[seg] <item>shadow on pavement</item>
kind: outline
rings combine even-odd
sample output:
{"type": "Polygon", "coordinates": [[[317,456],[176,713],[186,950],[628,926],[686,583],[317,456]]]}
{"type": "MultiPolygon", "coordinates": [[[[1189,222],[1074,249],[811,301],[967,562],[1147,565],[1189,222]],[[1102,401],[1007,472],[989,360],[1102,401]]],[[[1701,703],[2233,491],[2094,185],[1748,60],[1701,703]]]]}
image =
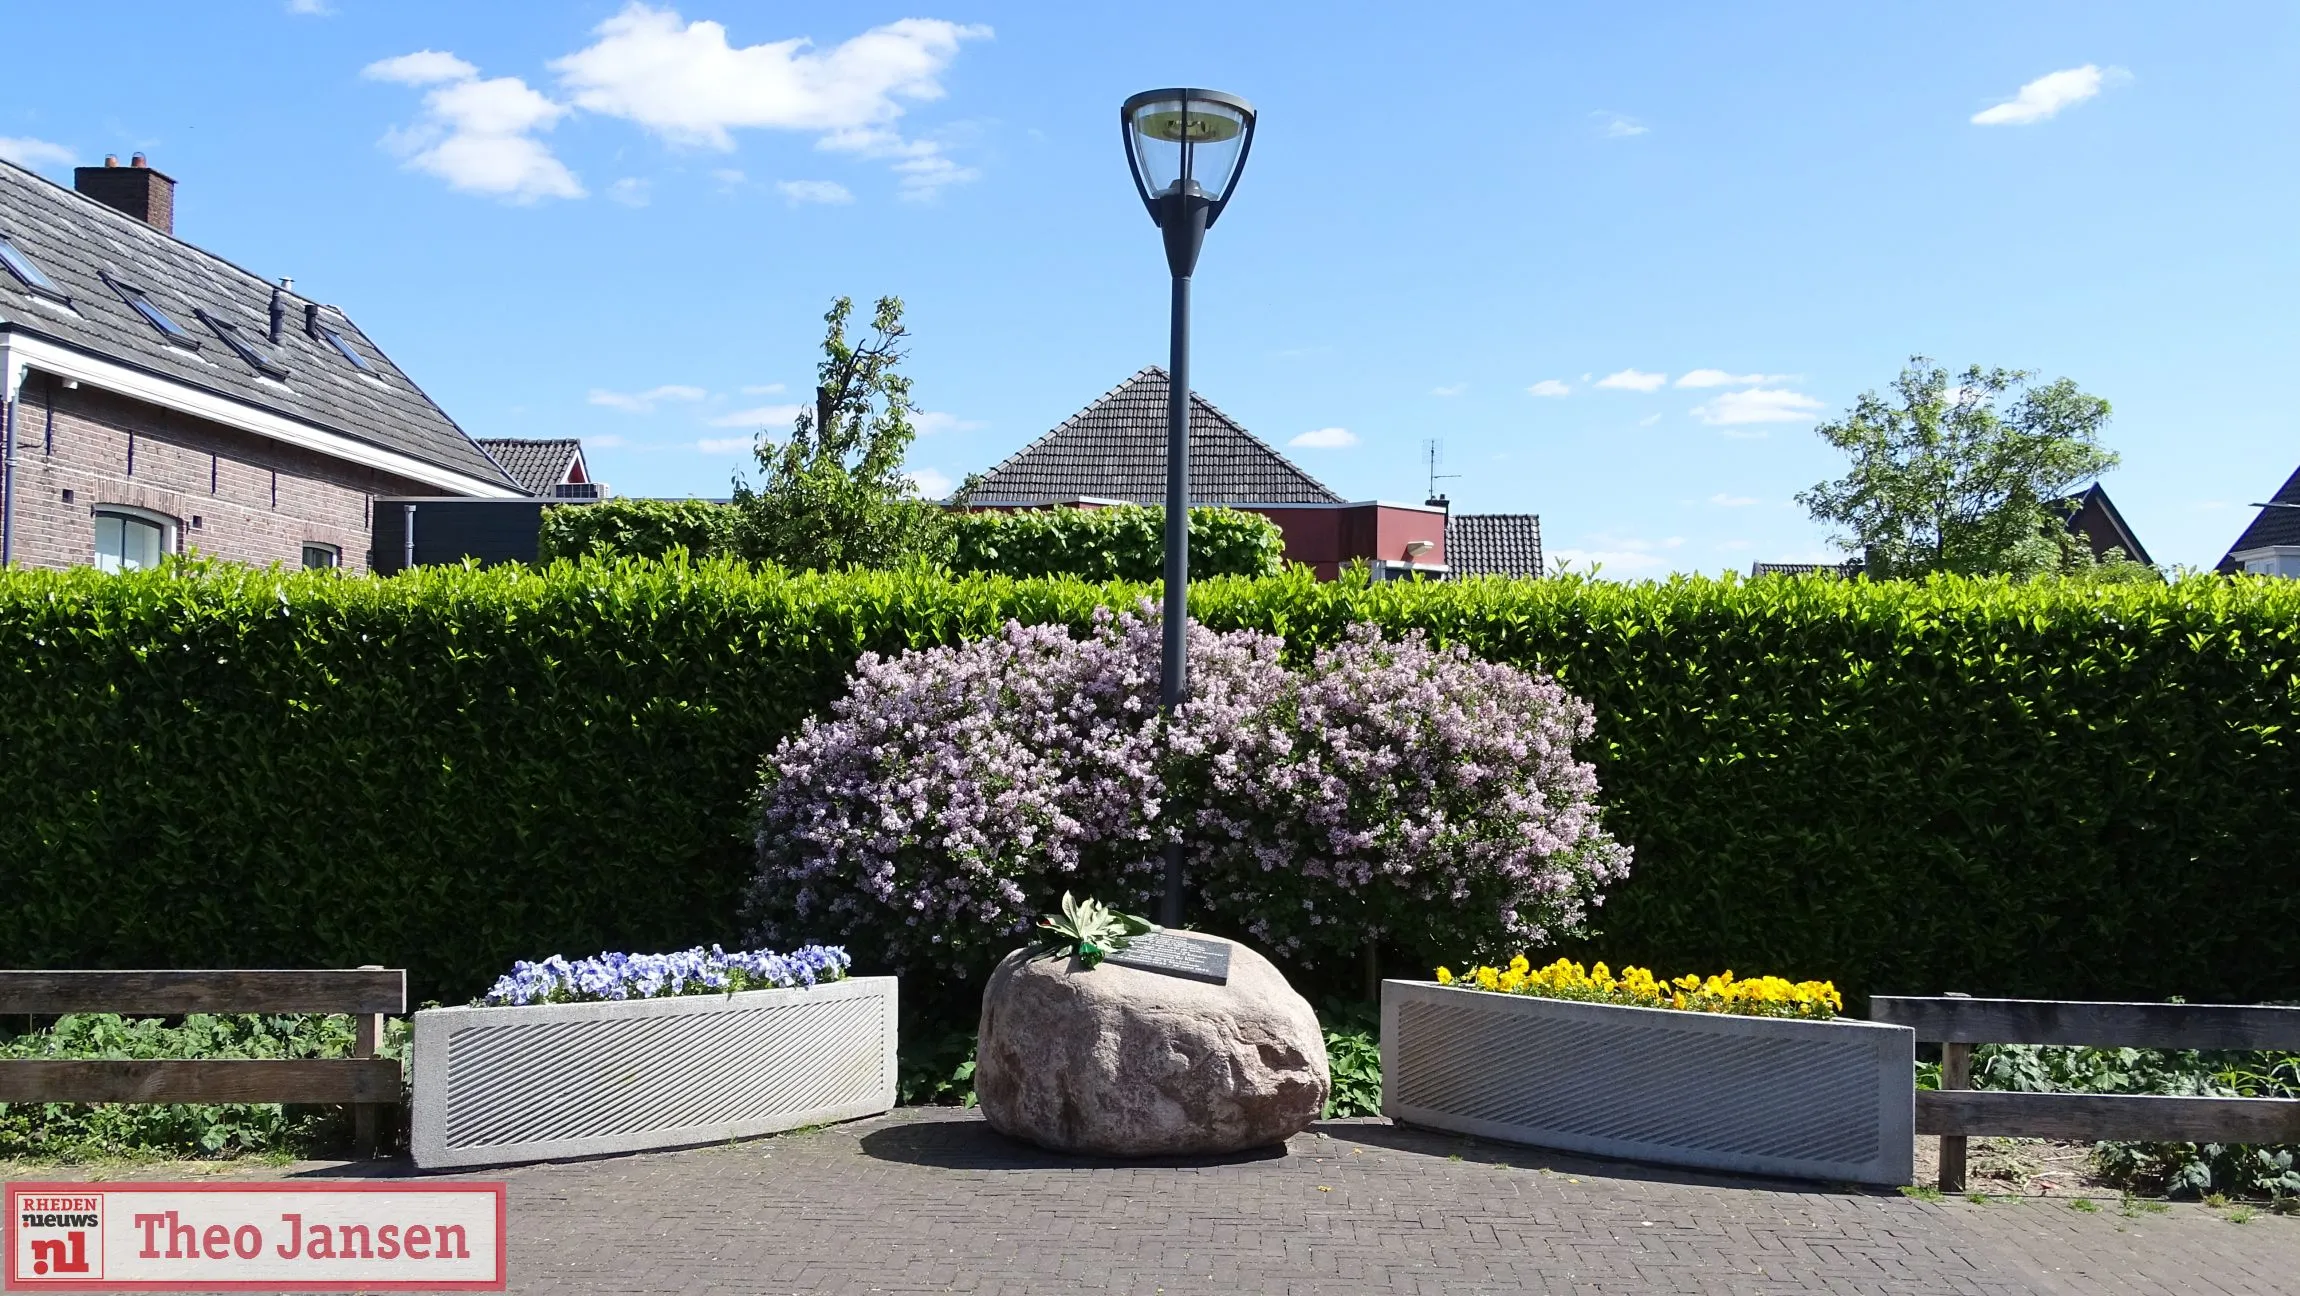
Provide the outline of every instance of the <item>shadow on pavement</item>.
{"type": "Polygon", "coordinates": [[[1814,1182],[1713,1172],[1619,1160],[1602,1159],[1368,1119],[1320,1121],[1311,1130],[1332,1139],[1451,1160],[1591,1178],[1757,1191],[1876,1196],[1897,1196],[1897,1189],[1872,1185],[1814,1182]]]}
{"type": "Polygon", "coordinates": [[[982,1119],[942,1119],[891,1124],[864,1134],[857,1140],[862,1151],[875,1159],[936,1168],[967,1170],[1066,1170],[1116,1168],[1198,1168],[1243,1165],[1281,1159],[1288,1154],[1283,1144],[1221,1156],[1124,1159],[1050,1152],[998,1134],[982,1119]]]}

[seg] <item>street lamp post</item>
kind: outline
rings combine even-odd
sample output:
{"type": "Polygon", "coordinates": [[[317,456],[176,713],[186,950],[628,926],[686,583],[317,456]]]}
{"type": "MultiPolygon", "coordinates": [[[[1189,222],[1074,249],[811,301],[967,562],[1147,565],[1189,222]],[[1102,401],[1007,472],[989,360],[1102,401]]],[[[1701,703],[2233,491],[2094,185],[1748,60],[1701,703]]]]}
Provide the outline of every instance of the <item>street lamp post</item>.
{"type": "MultiPolygon", "coordinates": [[[[1121,108],[1122,133],[1137,190],[1162,234],[1172,276],[1161,706],[1170,715],[1185,696],[1188,556],[1189,303],[1191,280],[1205,233],[1224,210],[1247,157],[1257,116],[1246,100],[1221,92],[1175,87],[1145,92],[1129,98],[1121,108]]],[[[1168,844],[1161,923],[1172,928],[1182,922],[1184,880],[1182,847],[1168,844]]]]}

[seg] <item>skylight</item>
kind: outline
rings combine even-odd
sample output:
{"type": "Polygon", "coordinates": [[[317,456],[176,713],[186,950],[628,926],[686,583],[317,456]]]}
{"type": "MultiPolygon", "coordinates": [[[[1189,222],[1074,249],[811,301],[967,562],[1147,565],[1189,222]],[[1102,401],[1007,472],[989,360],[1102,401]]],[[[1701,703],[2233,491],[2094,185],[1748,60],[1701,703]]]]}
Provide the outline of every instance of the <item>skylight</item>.
{"type": "Polygon", "coordinates": [[[373,373],[373,367],[342,335],[331,329],[322,327],[319,331],[326,340],[351,363],[362,372],[373,373]]]}
{"type": "Polygon", "coordinates": [[[103,280],[133,309],[164,336],[172,344],[194,350],[200,349],[200,341],[177,323],[147,297],[143,289],[117,281],[107,272],[101,272],[103,280]]]}
{"type": "Polygon", "coordinates": [[[69,302],[68,296],[54,284],[42,270],[5,235],[0,235],[0,263],[27,288],[36,294],[59,301],[69,302]]]}
{"type": "Polygon", "coordinates": [[[259,342],[245,334],[238,326],[219,319],[200,308],[195,308],[195,313],[237,354],[253,368],[265,376],[276,379],[285,379],[290,371],[259,342]]]}

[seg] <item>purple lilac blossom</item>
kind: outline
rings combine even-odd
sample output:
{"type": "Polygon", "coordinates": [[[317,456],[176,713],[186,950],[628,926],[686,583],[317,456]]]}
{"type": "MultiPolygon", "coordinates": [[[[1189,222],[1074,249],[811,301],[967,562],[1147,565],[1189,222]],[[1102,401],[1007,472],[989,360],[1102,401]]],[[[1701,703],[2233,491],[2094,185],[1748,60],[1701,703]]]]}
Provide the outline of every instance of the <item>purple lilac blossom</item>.
{"type": "Polygon", "coordinates": [[[1131,615],[1098,614],[1087,636],[1010,622],[997,637],[858,662],[847,696],[780,745],[768,762],[757,827],[759,870],[747,900],[761,942],[829,929],[900,967],[973,973],[1014,945],[1062,890],[1092,895],[1123,910],[1146,911],[1160,888],[1163,844],[1181,833],[1201,920],[1304,964],[1353,957],[1374,939],[1444,962],[1466,952],[1528,946],[1578,931],[1606,885],[1626,875],[1631,855],[1599,823],[1595,769],[1572,753],[1594,731],[1592,710],[1546,676],[1429,645],[1419,632],[1386,642],[1376,626],[1358,625],[1300,669],[1288,669],[1275,635],[1190,626],[1190,698],[1169,722],[1157,713],[1160,623],[1147,603],[1131,615]]]}
{"type": "Polygon", "coordinates": [[[783,955],[766,950],[728,952],[716,946],[662,954],[603,953],[595,957],[571,961],[556,955],[539,962],[516,962],[509,974],[499,979],[478,1002],[488,1006],[525,1006],[534,1004],[609,1001],[807,986],[843,979],[852,963],[844,947],[808,945],[783,955]]]}

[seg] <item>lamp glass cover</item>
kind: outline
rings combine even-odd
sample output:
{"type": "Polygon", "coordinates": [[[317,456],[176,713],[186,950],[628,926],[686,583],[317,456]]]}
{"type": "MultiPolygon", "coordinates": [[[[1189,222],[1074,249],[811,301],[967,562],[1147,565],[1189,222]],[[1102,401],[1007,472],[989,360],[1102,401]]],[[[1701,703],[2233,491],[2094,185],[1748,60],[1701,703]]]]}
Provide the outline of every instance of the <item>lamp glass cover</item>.
{"type": "Polygon", "coordinates": [[[1246,116],[1235,108],[1215,102],[1177,98],[1146,102],[1135,109],[1130,125],[1135,153],[1144,186],[1153,197],[1170,192],[1179,183],[1186,193],[1194,189],[1211,201],[1220,202],[1231,183],[1248,128],[1246,116]]]}

